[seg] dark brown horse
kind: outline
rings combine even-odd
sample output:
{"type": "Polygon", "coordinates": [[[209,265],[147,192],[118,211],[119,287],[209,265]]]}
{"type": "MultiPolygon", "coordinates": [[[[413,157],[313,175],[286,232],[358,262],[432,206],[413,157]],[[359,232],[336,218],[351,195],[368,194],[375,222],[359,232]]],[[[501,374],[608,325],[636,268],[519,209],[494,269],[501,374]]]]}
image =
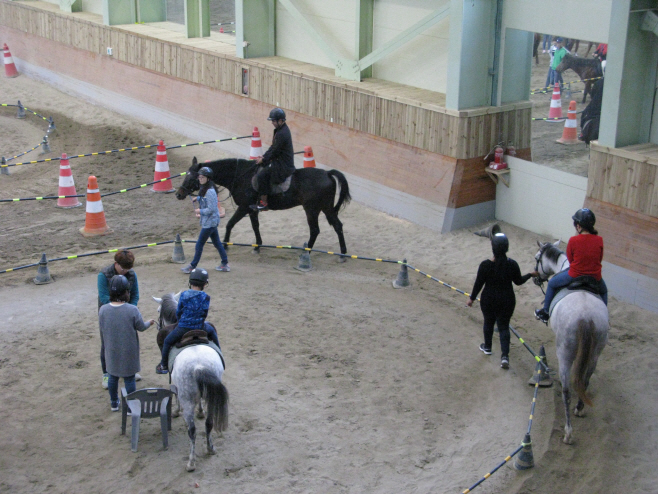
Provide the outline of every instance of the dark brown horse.
{"type": "Polygon", "coordinates": [[[540,44],[542,36],[542,34],[540,33],[534,33],[533,48],[533,52],[532,56],[535,58],[536,64],[537,65],[539,65],[538,48],[540,44]]]}
{"type": "Polygon", "coordinates": [[[591,94],[591,90],[595,80],[603,75],[600,61],[594,58],[590,59],[576,56],[567,53],[555,70],[558,72],[563,72],[569,69],[573,70],[585,84],[584,93],[582,103],[585,103],[587,95],[591,94]]]}
{"type": "MultiPolygon", "coordinates": [[[[338,217],[338,213],[351,199],[348,183],[344,175],[338,170],[327,171],[317,168],[303,168],[294,170],[289,190],[281,194],[270,194],[268,199],[269,210],[281,210],[301,206],[305,209],[310,232],[308,247],[312,248],[320,231],[318,220],[321,211],[338,236],[341,254],[346,254],[347,250],[341,222],[338,217]],[[337,189],[340,190],[337,201],[334,205],[337,189]]],[[[251,210],[250,205],[255,204],[257,200],[257,194],[252,185],[252,179],[258,168],[255,161],[235,158],[200,163],[194,158],[183,183],[176,193],[176,197],[181,200],[199,189],[198,172],[201,166],[208,167],[213,171],[212,181],[227,189],[238,207],[226,226],[224,243],[229,243],[232,227],[248,214],[256,237],[256,245],[262,245],[259,229],[258,211],[251,210]]],[[[346,260],[341,256],[340,261],[346,260]]]]}

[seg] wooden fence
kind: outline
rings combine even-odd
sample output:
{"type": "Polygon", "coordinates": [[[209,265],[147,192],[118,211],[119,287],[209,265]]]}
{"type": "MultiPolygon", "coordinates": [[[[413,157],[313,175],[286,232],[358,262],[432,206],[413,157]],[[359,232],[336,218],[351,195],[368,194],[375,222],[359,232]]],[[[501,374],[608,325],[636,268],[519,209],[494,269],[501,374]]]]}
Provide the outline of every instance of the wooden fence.
{"type": "MultiPolygon", "coordinates": [[[[485,156],[500,141],[512,142],[518,150],[531,149],[531,104],[527,102],[496,108],[483,108],[465,111],[453,111],[412,98],[419,90],[401,85],[395,89],[401,98],[383,97],[375,90],[337,81],[335,77],[325,79],[293,70],[288,70],[258,59],[245,59],[196,47],[161,40],[147,35],[133,33],[116,26],[106,26],[70,13],[44,10],[37,7],[4,0],[0,0],[0,23],[14,29],[104,56],[107,46],[114,47],[113,58],[132,65],[237,95],[243,95],[242,69],[247,67],[249,75],[247,97],[317,118],[415,147],[459,159],[468,159],[485,156]]],[[[444,97],[435,93],[438,101],[444,97]]]]}

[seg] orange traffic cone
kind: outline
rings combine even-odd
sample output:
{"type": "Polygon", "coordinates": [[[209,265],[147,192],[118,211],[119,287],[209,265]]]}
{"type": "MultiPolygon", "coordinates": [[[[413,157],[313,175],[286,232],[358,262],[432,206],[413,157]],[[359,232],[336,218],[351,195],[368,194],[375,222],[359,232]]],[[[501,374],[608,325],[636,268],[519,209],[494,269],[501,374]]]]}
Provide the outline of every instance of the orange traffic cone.
{"type": "Polygon", "coordinates": [[[313,154],[312,147],[310,146],[305,146],[304,149],[304,168],[307,168],[316,167],[315,160],[313,154]]]}
{"type": "Polygon", "coordinates": [[[224,31],[223,27],[220,27],[220,28],[219,32],[222,33],[224,33],[224,31]]]}
{"type": "Polygon", "coordinates": [[[6,42],[3,47],[4,53],[4,57],[5,75],[10,78],[17,77],[19,74],[14,63],[11,55],[8,48],[6,42]]]}
{"type": "Polygon", "coordinates": [[[576,101],[570,101],[567,118],[563,131],[563,134],[561,138],[557,140],[557,142],[565,145],[578,144],[579,142],[577,138],[577,130],[576,107],[576,101]]]}
{"type": "Polygon", "coordinates": [[[160,140],[157,149],[154,177],[154,181],[159,181],[154,184],[151,191],[155,192],[166,193],[174,192],[174,188],[170,180],[161,181],[159,180],[170,178],[170,174],[166,150],[163,140],[160,140]]]}
{"type": "Polygon", "coordinates": [[[561,101],[559,84],[555,84],[554,90],[552,96],[549,112],[548,118],[551,119],[562,118],[562,106],[561,101]]]}
{"type": "Polygon", "coordinates": [[[97,178],[94,176],[89,176],[87,188],[86,207],[86,217],[85,226],[80,229],[80,233],[86,237],[96,236],[108,234],[112,232],[107,226],[101,198],[97,183],[97,178]]]}
{"type": "Polygon", "coordinates": [[[77,197],[60,197],[62,196],[73,196],[77,195],[68,158],[66,154],[62,154],[60,162],[60,170],[58,194],[59,198],[57,202],[57,207],[66,208],[74,208],[83,205],[79,201],[77,197]]]}
{"type": "Polygon", "coordinates": [[[262,156],[263,152],[262,151],[262,145],[259,132],[258,127],[254,127],[252,134],[250,153],[250,159],[254,159],[262,156]]]}

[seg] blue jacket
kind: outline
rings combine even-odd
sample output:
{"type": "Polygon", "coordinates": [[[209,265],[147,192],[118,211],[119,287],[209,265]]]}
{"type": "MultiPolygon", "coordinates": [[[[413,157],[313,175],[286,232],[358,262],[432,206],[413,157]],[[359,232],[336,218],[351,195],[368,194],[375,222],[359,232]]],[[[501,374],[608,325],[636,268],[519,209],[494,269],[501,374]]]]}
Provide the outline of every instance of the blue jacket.
{"type": "Polygon", "coordinates": [[[200,225],[202,229],[216,227],[219,225],[220,221],[217,195],[213,187],[210,187],[206,192],[204,197],[199,196],[198,198],[200,213],[200,225]]]}
{"type": "Polygon", "coordinates": [[[183,292],[179,299],[177,310],[178,326],[182,328],[190,329],[204,329],[204,323],[208,313],[210,301],[210,296],[203,291],[194,290],[190,289],[183,292]]]}

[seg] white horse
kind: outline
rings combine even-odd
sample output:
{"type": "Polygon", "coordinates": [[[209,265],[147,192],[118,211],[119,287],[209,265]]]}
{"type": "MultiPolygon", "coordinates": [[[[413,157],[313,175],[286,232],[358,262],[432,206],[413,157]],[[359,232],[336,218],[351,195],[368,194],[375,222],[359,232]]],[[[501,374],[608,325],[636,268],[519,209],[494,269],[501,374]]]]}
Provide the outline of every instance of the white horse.
{"type": "MultiPolygon", "coordinates": [[[[564,443],[572,444],[572,429],[570,417],[570,383],[571,373],[573,369],[573,388],[579,399],[574,411],[575,416],[584,417],[584,404],[592,406],[592,402],[587,393],[589,381],[595,369],[598,359],[608,340],[609,321],[607,307],[599,297],[587,291],[573,291],[557,302],[550,318],[550,325],[556,336],[556,350],[566,416],[564,443]]],[[[535,257],[541,281],[545,281],[551,276],[569,267],[569,263],[565,254],[557,247],[559,240],[554,245],[549,242],[542,244],[538,242],[540,249],[535,257]]]]}
{"type": "MultiPolygon", "coordinates": [[[[187,346],[180,352],[176,358],[174,367],[171,373],[171,379],[177,390],[178,408],[182,410],[184,419],[188,427],[188,433],[190,440],[190,451],[189,458],[186,468],[188,472],[194,471],[196,467],[195,442],[196,438],[196,428],[194,420],[194,409],[199,405],[199,418],[203,418],[202,400],[205,400],[207,413],[205,423],[207,452],[210,456],[216,453],[211,436],[213,426],[221,432],[226,429],[228,422],[228,405],[229,397],[227,389],[221,381],[224,370],[223,362],[217,352],[208,346],[202,345],[187,346]]],[[[171,294],[167,294],[160,299],[153,297],[160,305],[158,341],[163,341],[169,331],[165,328],[176,322],[175,309],[178,296],[171,294]]]]}

